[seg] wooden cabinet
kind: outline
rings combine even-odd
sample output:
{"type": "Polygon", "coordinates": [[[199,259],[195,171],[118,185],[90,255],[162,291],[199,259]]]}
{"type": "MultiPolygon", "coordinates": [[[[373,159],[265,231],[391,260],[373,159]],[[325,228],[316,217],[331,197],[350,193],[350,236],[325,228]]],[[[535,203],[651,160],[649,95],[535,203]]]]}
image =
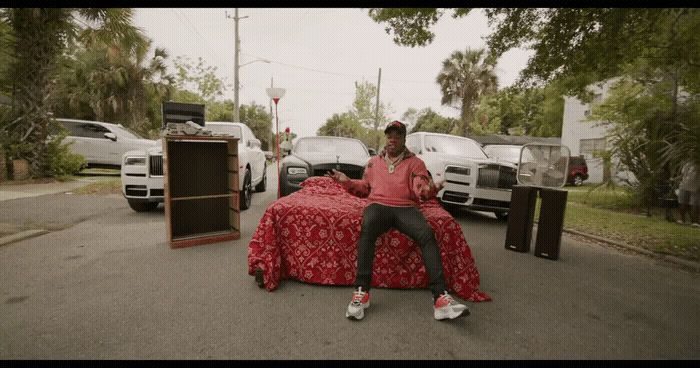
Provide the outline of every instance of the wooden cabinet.
{"type": "Polygon", "coordinates": [[[164,182],[164,198],[167,238],[171,248],[178,248],[236,239],[240,238],[239,186],[238,159],[238,139],[233,137],[205,136],[167,136],[163,138],[164,182]]]}

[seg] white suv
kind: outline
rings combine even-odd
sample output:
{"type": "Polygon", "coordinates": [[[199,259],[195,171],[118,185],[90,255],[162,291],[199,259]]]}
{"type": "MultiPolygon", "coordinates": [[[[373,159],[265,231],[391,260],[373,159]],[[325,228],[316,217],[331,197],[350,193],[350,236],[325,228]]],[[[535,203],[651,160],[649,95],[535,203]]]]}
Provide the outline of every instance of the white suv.
{"type": "Polygon", "coordinates": [[[469,209],[492,212],[500,219],[506,219],[509,210],[512,190],[512,186],[517,183],[516,179],[517,167],[513,164],[489,159],[477,142],[469,138],[437,133],[418,132],[407,135],[406,142],[408,149],[422,159],[436,182],[445,181],[445,187],[438,193],[438,197],[442,203],[448,206],[461,206],[469,209]]]}
{"type": "MultiPolygon", "coordinates": [[[[157,207],[158,203],[163,202],[164,198],[162,143],[146,150],[138,150],[126,152],[123,156],[121,175],[122,192],[132,209],[139,212],[149,211],[157,207]]],[[[205,128],[215,133],[226,133],[239,138],[238,144],[240,205],[240,209],[244,210],[250,207],[253,189],[258,192],[265,192],[267,184],[265,155],[260,146],[260,142],[247,125],[241,123],[219,122],[205,122],[205,128]]]]}
{"type": "Polygon", "coordinates": [[[119,124],[82,120],[57,118],[57,122],[68,131],[68,136],[64,139],[64,143],[70,143],[69,147],[72,153],[83,155],[89,166],[121,166],[123,154],[128,151],[139,149],[146,149],[155,145],[156,141],[143,138],[119,124]]]}

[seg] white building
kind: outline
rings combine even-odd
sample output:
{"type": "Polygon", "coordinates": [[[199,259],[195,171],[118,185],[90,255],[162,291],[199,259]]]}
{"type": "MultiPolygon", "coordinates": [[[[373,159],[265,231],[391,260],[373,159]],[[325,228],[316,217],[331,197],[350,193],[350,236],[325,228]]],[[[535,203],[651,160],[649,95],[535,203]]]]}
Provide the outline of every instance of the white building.
{"type": "MultiPolygon", "coordinates": [[[[582,103],[577,97],[564,96],[564,108],[561,144],[569,147],[571,156],[583,155],[587,162],[589,174],[588,183],[601,183],[603,179],[603,159],[593,157],[593,152],[611,148],[609,142],[606,137],[608,128],[595,121],[587,120],[594,105],[601,103],[607,97],[610,87],[620,78],[615,78],[602,82],[589,86],[589,90],[593,92],[595,97],[590,103],[582,103]]],[[[621,177],[632,174],[618,172],[618,160],[613,158],[612,176],[621,177]]]]}

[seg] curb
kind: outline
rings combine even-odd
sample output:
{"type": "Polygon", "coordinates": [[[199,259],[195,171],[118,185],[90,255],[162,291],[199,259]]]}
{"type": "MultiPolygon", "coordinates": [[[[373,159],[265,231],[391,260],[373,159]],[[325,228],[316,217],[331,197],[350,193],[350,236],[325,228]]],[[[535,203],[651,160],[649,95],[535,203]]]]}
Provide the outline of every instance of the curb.
{"type": "Polygon", "coordinates": [[[26,239],[33,237],[39,236],[45,234],[49,232],[48,230],[41,229],[39,230],[28,230],[17,233],[2,237],[0,237],[0,246],[8,244],[26,239]]]}
{"type": "Polygon", "coordinates": [[[563,229],[563,231],[569,233],[593,239],[594,240],[607,243],[624,248],[653,257],[656,257],[678,264],[700,271],[700,263],[683,259],[675,256],[658,253],[645,249],[598,236],[570,229],[563,229]]]}

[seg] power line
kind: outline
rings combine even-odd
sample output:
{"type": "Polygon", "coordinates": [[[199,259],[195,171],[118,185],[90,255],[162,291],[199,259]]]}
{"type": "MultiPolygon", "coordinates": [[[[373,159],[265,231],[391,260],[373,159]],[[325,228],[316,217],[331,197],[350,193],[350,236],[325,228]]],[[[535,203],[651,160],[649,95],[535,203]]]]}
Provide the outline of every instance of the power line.
{"type": "Polygon", "coordinates": [[[214,50],[210,47],[206,41],[206,38],[202,36],[202,35],[187,17],[183,15],[179,14],[179,12],[172,8],[168,9],[177,16],[183,23],[187,23],[188,27],[192,30],[199,36],[202,41],[203,46],[207,49],[215,56],[218,58],[222,57],[214,50]]]}

